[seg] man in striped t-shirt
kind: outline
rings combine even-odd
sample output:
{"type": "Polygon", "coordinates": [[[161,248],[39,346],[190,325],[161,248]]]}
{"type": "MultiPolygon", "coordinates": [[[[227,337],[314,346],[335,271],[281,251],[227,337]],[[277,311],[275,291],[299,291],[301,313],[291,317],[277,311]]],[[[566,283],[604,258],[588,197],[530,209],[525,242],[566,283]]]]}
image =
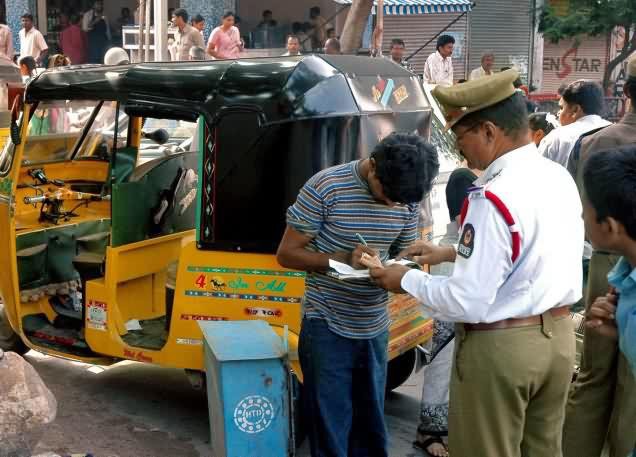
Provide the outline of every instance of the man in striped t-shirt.
{"type": "Polygon", "coordinates": [[[383,410],[385,393],[389,320],[387,293],[369,280],[343,281],[326,275],[330,258],[347,263],[356,268],[364,268],[360,262],[363,253],[377,255],[384,261],[393,253],[413,243],[417,237],[418,203],[430,189],[439,167],[436,151],[416,135],[392,134],[379,144],[368,159],[359,160],[322,171],[311,178],[301,190],[295,203],[287,212],[287,228],[278,250],[278,260],[284,267],[308,271],[303,320],[299,345],[299,353],[304,379],[305,408],[313,456],[387,456],[387,441],[383,410]],[[368,246],[359,245],[358,234],[362,236],[368,246]]]}

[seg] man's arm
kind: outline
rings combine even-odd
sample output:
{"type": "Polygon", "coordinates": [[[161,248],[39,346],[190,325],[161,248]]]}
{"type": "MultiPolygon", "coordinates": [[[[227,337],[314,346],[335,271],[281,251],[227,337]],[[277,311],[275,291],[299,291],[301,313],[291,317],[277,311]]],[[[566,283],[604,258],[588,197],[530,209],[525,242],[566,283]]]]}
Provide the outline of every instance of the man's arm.
{"type": "Polygon", "coordinates": [[[297,231],[290,226],[287,226],[277,252],[277,260],[282,267],[305,271],[325,271],[329,269],[329,260],[333,259],[347,264],[351,263],[353,253],[347,253],[343,252],[330,254],[324,253],[313,252],[307,249],[307,245],[311,242],[312,238],[297,231]]]}
{"type": "Polygon", "coordinates": [[[196,30],[195,29],[191,35],[191,38],[194,46],[202,48],[202,49],[205,48],[205,43],[202,34],[196,30]]]}
{"type": "Polygon", "coordinates": [[[472,200],[461,239],[470,241],[462,256],[458,254],[453,276],[449,277],[433,276],[418,270],[407,270],[402,267],[380,269],[372,271],[372,275],[381,286],[390,290],[402,289],[419,300],[427,313],[438,319],[457,322],[476,323],[483,321],[495,300],[499,289],[509,275],[512,268],[512,244],[509,229],[495,208],[488,200],[472,200]],[[465,230],[473,230],[468,238],[465,230]]]}

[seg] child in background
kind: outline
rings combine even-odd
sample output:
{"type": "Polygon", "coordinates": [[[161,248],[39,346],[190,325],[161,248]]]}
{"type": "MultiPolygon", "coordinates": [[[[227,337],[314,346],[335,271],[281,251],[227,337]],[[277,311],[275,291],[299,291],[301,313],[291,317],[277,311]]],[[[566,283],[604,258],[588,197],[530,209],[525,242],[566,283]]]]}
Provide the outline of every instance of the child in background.
{"type": "Polygon", "coordinates": [[[619,254],[623,256],[608,276],[609,283],[614,288],[604,297],[599,297],[593,304],[587,316],[587,326],[608,337],[618,339],[619,347],[631,366],[634,376],[636,376],[636,202],[633,196],[636,189],[636,145],[632,144],[611,150],[598,152],[591,156],[586,163],[584,171],[584,215],[586,232],[595,248],[619,254]]]}
{"type": "Polygon", "coordinates": [[[559,123],[557,119],[553,114],[545,112],[537,112],[529,115],[530,140],[538,147],[543,138],[556,128],[559,127],[559,123]]]}
{"type": "Polygon", "coordinates": [[[23,82],[25,83],[27,82],[36,75],[36,70],[37,66],[36,62],[34,58],[30,56],[25,56],[20,59],[19,63],[21,74],[23,78],[23,82]]]}

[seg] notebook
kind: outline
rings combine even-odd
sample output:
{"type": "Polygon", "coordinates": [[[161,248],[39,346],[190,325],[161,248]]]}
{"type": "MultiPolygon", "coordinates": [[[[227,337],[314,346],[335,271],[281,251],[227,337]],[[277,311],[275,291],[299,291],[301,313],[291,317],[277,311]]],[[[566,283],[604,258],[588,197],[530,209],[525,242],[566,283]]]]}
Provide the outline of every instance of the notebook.
{"type": "MultiPolygon", "coordinates": [[[[351,266],[331,259],[329,261],[330,270],[328,270],[326,274],[337,279],[341,280],[364,279],[370,279],[369,269],[355,269],[351,266]]],[[[395,264],[407,266],[413,268],[421,268],[418,264],[410,260],[403,259],[399,260],[391,259],[383,263],[385,267],[390,266],[395,264]]]]}

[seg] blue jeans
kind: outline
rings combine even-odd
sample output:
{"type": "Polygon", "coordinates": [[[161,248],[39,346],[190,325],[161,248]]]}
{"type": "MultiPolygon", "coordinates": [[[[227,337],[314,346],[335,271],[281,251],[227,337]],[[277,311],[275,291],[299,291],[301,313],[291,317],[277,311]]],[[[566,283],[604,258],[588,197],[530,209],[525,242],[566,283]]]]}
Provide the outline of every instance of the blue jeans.
{"type": "Polygon", "coordinates": [[[325,321],[318,319],[303,319],[299,344],[299,354],[304,380],[303,392],[305,421],[310,441],[312,457],[387,457],[388,440],[384,416],[384,404],[387,364],[388,330],[376,338],[356,340],[342,337],[329,330],[325,321]]]}

